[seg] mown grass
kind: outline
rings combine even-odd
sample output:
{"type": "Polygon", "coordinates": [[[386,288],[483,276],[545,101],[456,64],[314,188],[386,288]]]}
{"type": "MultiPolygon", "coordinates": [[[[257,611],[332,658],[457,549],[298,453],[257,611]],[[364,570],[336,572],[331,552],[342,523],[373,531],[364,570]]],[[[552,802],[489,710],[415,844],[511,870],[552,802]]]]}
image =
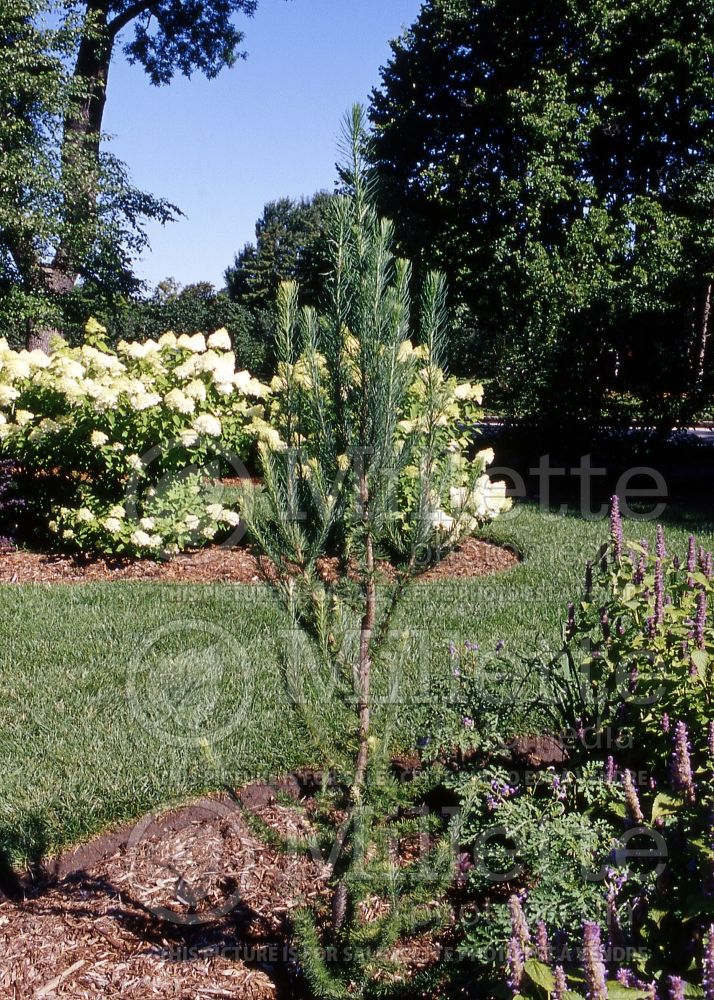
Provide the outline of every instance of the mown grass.
{"type": "MultiPolygon", "coordinates": [[[[286,694],[278,662],[285,619],[265,588],[224,585],[96,583],[84,585],[0,586],[0,849],[17,865],[86,838],[107,826],[226,785],[236,786],[256,776],[274,776],[305,764],[321,764],[339,716],[318,700],[309,714],[317,743],[308,737],[302,713],[286,694]]],[[[557,644],[566,601],[579,594],[585,560],[594,556],[607,534],[607,521],[587,521],[571,512],[561,516],[522,504],[515,515],[491,527],[487,537],[518,549],[524,562],[508,572],[478,579],[417,585],[404,606],[396,626],[417,631],[428,647],[430,670],[447,670],[449,641],[476,640],[486,656],[503,639],[514,670],[535,651],[557,644]]],[[[688,532],[697,530],[704,545],[714,546],[714,524],[695,512],[673,509],[665,518],[671,550],[685,552],[688,532]]],[[[399,742],[408,746],[418,734],[418,715],[405,703],[396,712],[399,742]]],[[[424,683],[422,659],[400,661],[402,689],[414,691],[424,683]]],[[[627,523],[626,532],[630,538],[654,537],[654,523],[627,523]]]]}

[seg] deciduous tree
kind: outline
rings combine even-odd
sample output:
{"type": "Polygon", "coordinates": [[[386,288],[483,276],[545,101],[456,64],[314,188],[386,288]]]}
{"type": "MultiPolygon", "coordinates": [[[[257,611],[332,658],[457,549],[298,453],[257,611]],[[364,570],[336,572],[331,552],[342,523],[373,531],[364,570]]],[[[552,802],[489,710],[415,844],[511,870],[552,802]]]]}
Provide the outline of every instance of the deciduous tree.
{"type": "MultiPolygon", "coordinates": [[[[154,85],[168,84],[177,72],[190,76],[196,69],[210,78],[240,57],[243,34],[233,21],[236,14],[253,14],[257,0],[87,0],[83,3],[63,2],[54,12],[60,28],[51,30],[40,23],[51,10],[43,0],[7,0],[0,22],[0,41],[6,57],[2,108],[6,131],[11,132],[14,161],[3,166],[15,168],[11,177],[19,210],[1,222],[5,284],[22,286],[25,294],[41,303],[72,291],[79,276],[125,273],[132,256],[142,241],[141,220],[147,215],[167,222],[175,208],[131,188],[120,164],[101,152],[102,127],[111,62],[120,45],[127,59],[142,66],[154,85]],[[24,177],[16,168],[22,159],[30,166],[24,177]],[[39,171],[34,158],[40,158],[43,168],[39,171]]],[[[48,346],[50,326],[36,320],[30,338],[33,346],[48,346]]]]}
{"type": "Polygon", "coordinates": [[[376,160],[386,200],[408,253],[428,266],[441,266],[470,315],[472,341],[489,351],[492,369],[515,411],[534,414],[553,408],[591,421],[600,415],[606,390],[621,388],[658,397],[660,409],[686,397],[691,407],[701,398],[712,370],[710,337],[714,240],[714,77],[712,73],[714,5],[710,0],[557,0],[543,5],[516,0],[427,0],[413,26],[392,45],[392,56],[373,95],[371,115],[376,129],[376,160]]]}

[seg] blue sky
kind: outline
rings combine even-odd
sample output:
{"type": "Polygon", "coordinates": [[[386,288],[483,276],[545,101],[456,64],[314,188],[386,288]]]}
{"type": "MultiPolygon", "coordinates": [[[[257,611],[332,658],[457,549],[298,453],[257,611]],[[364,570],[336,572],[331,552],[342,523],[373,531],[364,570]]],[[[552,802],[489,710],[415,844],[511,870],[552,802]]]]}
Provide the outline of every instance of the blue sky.
{"type": "Polygon", "coordinates": [[[285,195],[299,197],[333,185],[336,141],[343,114],[354,101],[365,102],[389,54],[388,41],[416,19],[421,0],[260,0],[255,18],[243,20],[248,58],[210,82],[198,74],[190,80],[178,76],[169,87],[152,88],[140,67],[131,67],[117,51],[110,73],[104,131],[113,136],[110,149],[128,164],[134,183],[177,204],[188,217],[165,227],[150,227],[151,247],[137,267],[137,273],[152,284],[170,275],[184,283],[207,279],[220,287],[224,269],[254,233],[254,226],[266,201],[285,195]]]}

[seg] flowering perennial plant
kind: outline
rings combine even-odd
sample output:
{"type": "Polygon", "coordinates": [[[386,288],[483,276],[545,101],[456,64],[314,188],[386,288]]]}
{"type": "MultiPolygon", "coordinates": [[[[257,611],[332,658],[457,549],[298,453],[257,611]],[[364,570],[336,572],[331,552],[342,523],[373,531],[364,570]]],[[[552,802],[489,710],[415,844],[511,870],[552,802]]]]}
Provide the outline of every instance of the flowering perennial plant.
{"type": "Polygon", "coordinates": [[[476,642],[448,645],[448,686],[438,692],[440,708],[422,731],[423,756],[432,761],[461,807],[450,828],[464,875],[457,883],[461,905],[462,956],[474,961],[476,977],[493,984],[494,996],[507,984],[514,993],[542,1000],[548,995],[624,1000],[623,990],[633,997],[714,997],[714,843],[712,821],[714,814],[714,638],[711,555],[691,538],[686,553],[674,554],[662,528],[654,546],[626,541],[617,504],[612,504],[610,544],[588,565],[584,595],[564,608],[563,645],[554,659],[537,657],[509,686],[509,670],[476,642]],[[553,763],[532,759],[550,747],[558,751],[553,763]],[[501,892],[505,883],[514,895],[509,905],[501,892]]]}
{"type": "MultiPolygon", "coordinates": [[[[712,556],[691,536],[684,559],[669,551],[664,530],[659,526],[653,553],[646,543],[625,542],[617,502],[612,503],[610,543],[599,562],[599,572],[588,571],[582,602],[569,610],[562,652],[550,666],[551,692],[563,731],[588,733],[588,743],[573,747],[568,767],[574,769],[578,761],[602,755],[606,794],[590,800],[588,812],[607,821],[614,839],[639,835],[654,853],[648,879],[642,876],[647,867],[630,862],[621,846],[612,852],[620,871],[615,893],[608,898],[607,879],[601,892],[610,941],[628,945],[635,957],[627,974],[644,989],[654,982],[662,995],[693,995],[712,978],[710,961],[712,900],[714,896],[714,755],[713,751],[714,643],[712,556]],[[630,908],[620,908],[627,897],[630,908]]],[[[588,995],[601,996],[602,985],[598,976],[589,987],[588,995]]],[[[590,925],[586,935],[586,943],[596,934],[590,925]]],[[[587,800],[571,806],[583,810],[587,800]]]]}
{"type": "Polygon", "coordinates": [[[628,742],[636,738],[642,757],[670,765],[674,751],[669,728],[679,726],[679,766],[682,790],[690,794],[690,781],[684,770],[684,751],[691,741],[694,752],[704,754],[712,712],[714,657],[714,575],[711,571],[711,556],[691,536],[684,565],[675,555],[667,555],[664,531],[660,530],[654,555],[645,542],[622,542],[618,516],[614,519],[612,540],[596,578],[589,567],[582,601],[571,610],[564,630],[565,644],[551,677],[559,713],[571,725],[595,731],[613,726],[628,742]]]}

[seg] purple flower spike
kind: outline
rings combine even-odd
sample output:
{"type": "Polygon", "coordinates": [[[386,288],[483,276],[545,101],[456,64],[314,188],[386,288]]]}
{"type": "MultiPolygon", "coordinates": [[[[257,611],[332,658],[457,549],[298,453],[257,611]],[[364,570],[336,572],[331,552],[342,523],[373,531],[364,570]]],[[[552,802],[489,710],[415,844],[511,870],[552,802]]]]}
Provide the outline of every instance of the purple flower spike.
{"type": "Polygon", "coordinates": [[[629,676],[629,687],[630,693],[634,693],[638,682],[639,672],[636,665],[632,667],[629,676]]]}
{"type": "Polygon", "coordinates": [[[662,561],[658,558],[655,564],[655,620],[656,624],[661,625],[664,619],[664,581],[662,561]]]}
{"type": "Polygon", "coordinates": [[[586,993],[588,1000],[607,1000],[606,972],[603,957],[599,926],[593,922],[585,922],[583,926],[583,963],[587,987],[586,993]]]}
{"type": "Polygon", "coordinates": [[[697,544],[694,535],[689,535],[687,562],[686,567],[688,573],[694,573],[697,561],[697,544]]]}
{"type": "Polygon", "coordinates": [[[695,788],[692,773],[688,735],[685,723],[681,721],[676,724],[674,741],[675,747],[672,758],[671,769],[672,782],[676,790],[683,792],[688,801],[693,802],[695,798],[695,788]]]}
{"type": "Polygon", "coordinates": [[[574,603],[570,602],[568,604],[568,614],[566,628],[566,639],[571,639],[575,634],[576,628],[574,603]]]}
{"type": "Polygon", "coordinates": [[[536,953],[539,960],[547,964],[550,962],[550,944],[545,923],[540,919],[536,925],[535,943],[536,947],[536,953]]]}
{"type": "Polygon", "coordinates": [[[661,729],[665,734],[670,732],[670,718],[668,712],[663,712],[661,719],[661,729]]]}
{"type": "Polygon", "coordinates": [[[616,774],[616,765],[612,756],[608,756],[605,765],[605,784],[612,784],[616,774]]]}
{"type": "Polygon", "coordinates": [[[714,923],[709,928],[707,935],[704,942],[704,950],[702,966],[702,984],[704,988],[705,1000],[714,1000],[714,923]]]}
{"type": "Polygon", "coordinates": [[[710,756],[714,758],[714,722],[710,722],[708,726],[708,748],[710,756]]]}
{"type": "Polygon", "coordinates": [[[637,792],[633,782],[631,772],[626,768],[622,774],[622,782],[628,812],[630,817],[636,824],[640,825],[644,824],[644,816],[642,812],[637,792]]]}
{"type": "Polygon", "coordinates": [[[568,989],[567,979],[562,965],[557,965],[554,974],[554,988],[551,994],[552,1000],[561,1000],[568,989]]]}
{"type": "Polygon", "coordinates": [[[622,521],[618,496],[616,494],[611,497],[610,516],[610,532],[613,549],[614,559],[619,560],[622,554],[623,534],[622,521]]]}
{"type": "Polygon", "coordinates": [[[603,608],[600,614],[600,621],[603,637],[607,642],[611,637],[611,633],[609,615],[607,609],[603,608]]]}
{"type": "Polygon", "coordinates": [[[530,933],[521,902],[517,894],[510,897],[508,904],[511,921],[512,934],[519,942],[525,954],[531,941],[530,933]]]}
{"type": "Polygon", "coordinates": [[[462,885],[466,882],[466,879],[469,872],[474,866],[473,862],[469,853],[465,852],[461,852],[458,856],[457,861],[457,867],[456,878],[457,884],[462,885]]]}
{"type": "Polygon", "coordinates": [[[707,596],[704,591],[700,591],[697,595],[696,601],[695,638],[699,649],[704,649],[704,639],[707,617],[707,596]]]}
{"type": "Polygon", "coordinates": [[[510,898],[508,903],[511,922],[511,936],[509,940],[507,952],[508,982],[514,992],[518,991],[522,980],[524,964],[530,950],[530,935],[520,899],[515,895],[510,898]]]}
{"type": "Polygon", "coordinates": [[[467,716],[462,719],[462,724],[465,729],[470,730],[474,730],[475,724],[473,718],[467,716]]]}
{"type": "Polygon", "coordinates": [[[658,523],[656,530],[656,554],[659,559],[665,559],[667,556],[664,531],[661,525],[658,523]]]}
{"type": "Polygon", "coordinates": [[[675,555],[672,560],[672,565],[675,570],[679,570],[681,565],[679,557],[675,555]]]}
{"type": "Polygon", "coordinates": [[[684,984],[681,978],[676,976],[669,976],[670,992],[670,996],[671,1000],[684,1000],[684,984]]]}
{"type": "Polygon", "coordinates": [[[510,937],[507,948],[507,982],[515,994],[519,993],[521,983],[524,969],[524,959],[523,952],[516,938],[510,937]]]}

